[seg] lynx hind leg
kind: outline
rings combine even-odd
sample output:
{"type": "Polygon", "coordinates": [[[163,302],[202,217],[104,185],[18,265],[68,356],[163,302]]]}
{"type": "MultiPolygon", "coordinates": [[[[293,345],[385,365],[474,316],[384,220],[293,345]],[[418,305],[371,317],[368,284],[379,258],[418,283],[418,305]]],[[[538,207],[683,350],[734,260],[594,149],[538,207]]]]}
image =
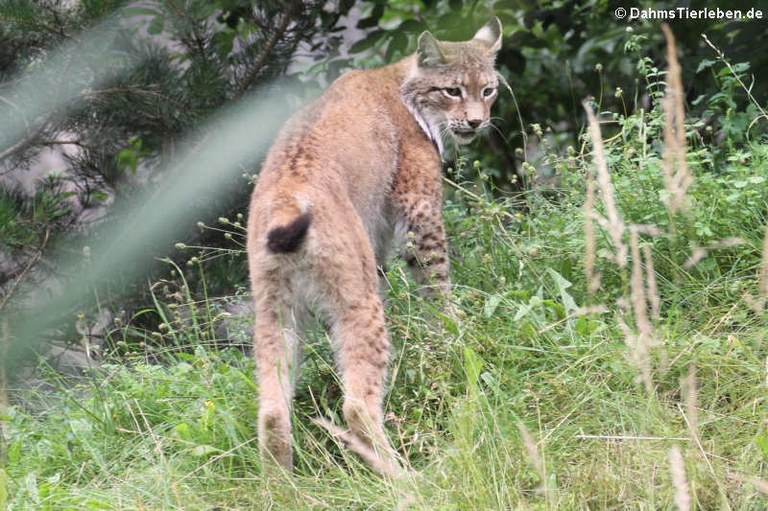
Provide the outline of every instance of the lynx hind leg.
{"type": "Polygon", "coordinates": [[[335,340],[338,360],[344,392],[343,415],[349,432],[339,438],[351,450],[359,455],[376,471],[392,476],[399,474],[401,470],[384,429],[383,403],[385,395],[387,370],[389,355],[389,341],[385,325],[382,304],[377,293],[373,292],[367,296],[365,305],[352,305],[335,320],[332,331],[335,340]]]}
{"type": "Polygon", "coordinates": [[[303,321],[296,309],[273,297],[262,294],[256,305],[256,320],[254,330],[254,353],[256,364],[259,390],[258,439],[265,469],[269,471],[279,466],[288,471],[292,470],[293,464],[291,432],[291,405],[299,366],[303,321]]]}
{"type": "Polygon", "coordinates": [[[326,314],[343,390],[343,414],[348,430],[342,430],[324,421],[317,421],[350,450],[356,453],[375,470],[383,474],[394,475],[401,471],[384,429],[383,405],[389,356],[389,340],[385,324],[383,305],[378,292],[378,274],[372,249],[361,223],[354,229],[350,229],[340,240],[328,241],[328,254],[344,253],[344,257],[335,258],[322,265],[321,279],[328,299],[326,314]],[[356,253],[345,252],[344,247],[358,247],[356,253]]]}

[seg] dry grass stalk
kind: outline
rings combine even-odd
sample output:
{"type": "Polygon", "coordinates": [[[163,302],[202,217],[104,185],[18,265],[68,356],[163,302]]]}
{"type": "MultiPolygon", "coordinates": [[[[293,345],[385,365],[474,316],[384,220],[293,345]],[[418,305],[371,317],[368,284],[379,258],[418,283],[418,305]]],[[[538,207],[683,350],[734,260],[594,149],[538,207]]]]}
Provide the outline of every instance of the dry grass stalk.
{"type": "Polygon", "coordinates": [[[683,265],[684,270],[689,270],[692,268],[708,255],[708,249],[701,247],[697,247],[683,265]]]}
{"type": "Polygon", "coordinates": [[[633,224],[631,228],[633,230],[639,234],[645,234],[651,236],[659,236],[664,232],[656,226],[651,224],[633,224]]]}
{"type": "Polygon", "coordinates": [[[645,273],[643,270],[642,260],[639,247],[639,236],[633,225],[630,229],[630,252],[632,260],[630,278],[630,298],[632,310],[638,335],[638,341],[649,344],[652,337],[652,328],[647,311],[647,302],[644,279],[645,273]]]}
{"type": "Polygon", "coordinates": [[[0,468],[5,467],[7,460],[7,444],[5,438],[4,427],[4,418],[8,413],[8,382],[6,370],[6,353],[10,340],[7,318],[0,319],[0,468]]]}
{"type": "Polygon", "coordinates": [[[762,310],[768,298],[768,225],[766,225],[763,242],[762,259],[759,275],[758,303],[759,305],[758,309],[762,310]]]}
{"type": "Polygon", "coordinates": [[[578,434],[573,437],[577,439],[588,440],[624,441],[660,441],[667,442],[671,440],[682,441],[686,441],[690,439],[683,437],[651,436],[612,435],[600,435],[578,434]]]}
{"type": "Polygon", "coordinates": [[[711,243],[708,247],[709,250],[728,248],[735,247],[743,244],[744,240],[739,237],[730,237],[722,240],[711,243]]]}
{"type": "Polygon", "coordinates": [[[651,251],[649,245],[644,245],[641,255],[639,233],[655,235],[660,233],[654,226],[633,225],[629,227],[630,235],[629,243],[631,260],[630,277],[629,283],[630,287],[629,303],[624,303],[623,310],[631,310],[636,331],[631,330],[623,320],[621,325],[627,343],[632,350],[631,359],[639,370],[641,379],[647,391],[652,392],[652,373],[650,349],[658,344],[653,329],[651,318],[658,319],[659,315],[660,301],[657,289],[651,251]],[[649,307],[651,315],[649,318],[649,307]]]}
{"type": "Polygon", "coordinates": [[[691,364],[688,369],[688,374],[683,378],[681,378],[681,392],[683,396],[685,404],[685,410],[690,437],[695,443],[698,438],[698,420],[697,397],[696,370],[695,366],[691,364]]]}
{"type": "Polygon", "coordinates": [[[605,305],[599,304],[595,305],[580,307],[573,312],[572,317],[578,317],[587,315],[598,314],[603,314],[607,313],[612,310],[605,305]]]}
{"type": "Polygon", "coordinates": [[[639,335],[632,330],[623,318],[619,315],[617,322],[624,335],[625,341],[630,350],[630,361],[639,371],[639,378],[648,393],[653,392],[652,373],[648,348],[648,343],[642,341],[639,335]]]}
{"type": "Polygon", "coordinates": [[[607,219],[596,215],[596,220],[608,233],[614,247],[614,262],[621,268],[626,267],[627,248],[623,241],[623,235],[626,228],[619,214],[614,196],[613,189],[605,157],[603,143],[599,124],[593,111],[588,101],[584,101],[583,106],[587,115],[590,137],[592,141],[597,180],[600,190],[600,195],[605,207],[607,219]]]}
{"type": "Polygon", "coordinates": [[[669,26],[665,24],[661,25],[667,41],[667,53],[668,67],[665,93],[662,105],[665,123],[663,132],[664,144],[662,163],[665,185],[668,195],[664,202],[671,215],[685,207],[686,192],[692,183],[692,175],[687,165],[686,156],[684,92],[681,77],[681,70],[678,60],[675,39],[669,26]]]}
{"type": "Polygon", "coordinates": [[[689,511],[691,508],[691,500],[689,487],[686,476],[684,462],[680,449],[676,445],[671,448],[669,457],[671,478],[674,491],[674,500],[676,508],[680,511],[689,511]]]}
{"type": "Polygon", "coordinates": [[[655,321],[659,321],[660,317],[660,299],[657,286],[651,248],[648,244],[642,247],[643,251],[643,257],[646,267],[646,295],[648,299],[651,311],[651,318],[655,321]]]}
{"type": "Polygon", "coordinates": [[[548,479],[547,477],[545,464],[539,453],[536,441],[522,422],[518,422],[518,427],[523,441],[523,445],[530,463],[537,473],[541,481],[541,488],[542,492],[546,492],[548,479]]]}
{"type": "Polygon", "coordinates": [[[594,210],[595,192],[595,183],[592,174],[588,172],[586,178],[586,192],[585,201],[583,205],[584,219],[585,253],[584,264],[587,283],[587,290],[590,298],[593,298],[595,294],[600,287],[600,274],[595,271],[596,255],[596,236],[594,223],[596,214],[594,210]]]}
{"type": "Polygon", "coordinates": [[[740,482],[749,484],[753,486],[756,490],[765,495],[768,496],[768,481],[755,477],[739,475],[740,474],[730,474],[730,477],[735,480],[740,482]]]}
{"type": "Polygon", "coordinates": [[[692,254],[683,265],[684,269],[689,270],[709,254],[710,251],[717,249],[727,248],[737,246],[743,244],[743,239],[736,237],[731,237],[720,241],[714,242],[706,247],[697,247],[692,254]]]}

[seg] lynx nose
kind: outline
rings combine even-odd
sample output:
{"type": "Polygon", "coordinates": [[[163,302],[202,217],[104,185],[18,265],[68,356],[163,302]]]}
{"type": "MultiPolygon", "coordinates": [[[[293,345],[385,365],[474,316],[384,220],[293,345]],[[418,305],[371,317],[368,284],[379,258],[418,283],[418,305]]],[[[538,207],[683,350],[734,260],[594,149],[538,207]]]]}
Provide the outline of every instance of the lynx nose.
{"type": "Polygon", "coordinates": [[[467,124],[473,129],[477,129],[482,123],[482,119],[470,119],[472,120],[467,120],[467,124]]]}

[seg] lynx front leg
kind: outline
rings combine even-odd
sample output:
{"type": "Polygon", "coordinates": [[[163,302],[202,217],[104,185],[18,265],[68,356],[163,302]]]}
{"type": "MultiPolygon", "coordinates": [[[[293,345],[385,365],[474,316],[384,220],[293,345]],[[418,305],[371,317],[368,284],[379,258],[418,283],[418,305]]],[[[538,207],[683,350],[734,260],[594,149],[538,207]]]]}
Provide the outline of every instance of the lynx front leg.
{"type": "Polygon", "coordinates": [[[439,200],[429,197],[406,197],[400,204],[403,226],[400,228],[406,232],[404,256],[407,263],[417,281],[423,286],[427,295],[437,294],[446,297],[450,294],[449,260],[448,256],[446,234],[444,229],[439,200]]]}

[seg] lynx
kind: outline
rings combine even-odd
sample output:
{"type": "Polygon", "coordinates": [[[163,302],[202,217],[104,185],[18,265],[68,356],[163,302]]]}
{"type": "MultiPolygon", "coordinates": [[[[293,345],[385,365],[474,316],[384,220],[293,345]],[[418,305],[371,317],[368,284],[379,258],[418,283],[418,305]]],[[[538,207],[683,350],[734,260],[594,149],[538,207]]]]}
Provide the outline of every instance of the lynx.
{"type": "Polygon", "coordinates": [[[259,391],[258,439],[265,465],[292,470],[291,403],[301,357],[302,339],[310,317],[320,317],[331,337],[343,393],[343,414],[348,430],[325,424],[347,446],[381,473],[398,474],[401,468],[384,430],[382,408],[389,355],[389,342],[378,284],[378,270],[396,245],[419,284],[431,295],[447,296],[450,290],[449,262],[441,213],[442,195],[441,159],[445,136],[462,145],[470,142],[490,123],[489,112],[498,92],[494,61],[501,44],[501,24],[496,17],[481,28],[469,42],[440,42],[427,31],[419,35],[417,53],[379,69],[350,71],[338,78],[321,96],[289,120],[266,157],[250,202],[247,248],[255,313],[254,342],[259,391]]]}

